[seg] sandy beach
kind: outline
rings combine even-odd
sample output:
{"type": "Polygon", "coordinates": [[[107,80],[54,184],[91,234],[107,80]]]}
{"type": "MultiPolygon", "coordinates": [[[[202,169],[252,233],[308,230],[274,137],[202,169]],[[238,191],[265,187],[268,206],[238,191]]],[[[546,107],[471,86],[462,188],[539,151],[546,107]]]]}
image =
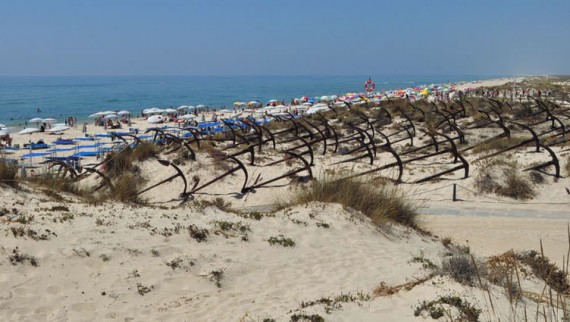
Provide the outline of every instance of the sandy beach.
{"type": "MultiPolygon", "coordinates": [[[[427,311],[414,314],[418,305],[439,296],[457,296],[481,309],[481,321],[524,320],[525,311],[516,308],[503,287],[492,283],[461,283],[440,271],[450,256],[468,255],[481,262],[511,250],[541,252],[561,268],[567,266],[570,193],[567,166],[570,154],[564,145],[551,148],[559,157],[562,176],[555,179],[550,167],[533,186],[537,193],[528,200],[475,192],[481,174],[494,165],[481,160],[489,151],[461,151],[470,164],[468,178],[463,178],[464,168],[425,182],[416,182],[450,168],[451,156],[442,154],[426,160],[419,157],[434,151],[403,154],[408,150],[431,142],[423,133],[423,122],[417,121],[416,138],[412,145],[401,128],[408,122],[401,114],[382,128],[389,135],[393,147],[406,161],[416,156],[419,160],[403,164],[403,182],[395,187],[399,194],[419,207],[419,231],[395,222],[378,225],[358,211],[336,204],[316,202],[279,208],[275,205],[293,198],[304,185],[302,178],[280,180],[240,194],[244,179],[241,169],[191,196],[187,202],[181,202],[182,182],[179,176],[139,195],[146,203],[136,204],[109,201],[88,203],[71,194],[28,183],[16,188],[3,185],[0,192],[0,318],[5,321],[308,321],[318,315],[328,321],[430,321],[427,311]],[[456,201],[452,201],[454,183],[456,187],[456,201]]],[[[392,164],[394,157],[380,148],[371,166],[367,158],[347,163],[348,154],[323,152],[322,143],[315,143],[312,174],[318,181],[332,174],[357,173],[392,164]]],[[[301,162],[281,162],[284,151],[295,143],[279,143],[276,150],[268,142],[255,155],[258,164],[249,165],[245,154],[238,156],[249,170],[246,185],[253,185],[303,167],[301,162]]],[[[222,163],[206,147],[206,138],[200,147],[193,141],[197,159],[176,163],[187,180],[189,190],[212,179],[235,166],[222,163]]],[[[135,163],[146,188],[167,179],[177,172],[155,160],[174,160],[177,154],[164,147],[159,156],[135,163]]],[[[461,149],[501,134],[499,126],[471,127],[474,116],[457,118],[458,127],[465,128],[466,143],[457,144],[461,149]]],[[[504,153],[505,162],[515,159],[522,174],[524,169],[549,160],[546,150],[536,153],[530,145],[504,153]]],[[[59,134],[36,133],[12,135],[14,145],[22,147],[30,141],[85,138],[80,124],[59,134]]],[[[520,283],[528,293],[541,295],[546,283],[530,273],[520,283]]],[[[459,84],[456,90],[497,86],[513,81],[513,77],[459,84]]],[[[104,142],[103,148],[118,146],[123,141],[101,136],[97,141],[77,143],[55,157],[78,151],[78,146],[104,142]]],[[[47,170],[39,156],[22,161],[38,165],[27,169],[28,177],[47,170]]],[[[541,300],[532,301],[530,296],[520,301],[531,312],[543,308],[541,300]]],[[[131,126],[141,134],[151,125],[141,118],[133,118],[131,126]]],[[[94,174],[77,183],[81,187],[93,187],[101,181],[94,174]]],[[[6,158],[18,159],[31,151],[24,149],[6,152],[6,158]]],[[[101,162],[104,156],[81,159],[83,167],[101,162]]],[[[86,131],[91,137],[106,131],[90,123],[86,131]]],[[[389,167],[382,175],[392,180],[397,176],[396,167],[389,167]]],[[[537,131],[548,131],[550,123],[535,125],[537,131]]],[[[445,305],[453,319],[462,313],[445,305]]],[[[378,175],[362,179],[376,185],[378,175]]],[[[216,142],[209,149],[220,148],[230,144],[216,142]]],[[[525,130],[512,129],[517,138],[525,130]]],[[[227,148],[223,153],[236,152],[239,148],[227,148]]],[[[208,112],[203,118],[210,119],[215,112],[208,112]]],[[[451,137],[454,131],[440,130],[451,137]]],[[[221,119],[232,113],[218,113],[221,119]]],[[[392,183],[377,184],[392,187],[392,183]]]]}

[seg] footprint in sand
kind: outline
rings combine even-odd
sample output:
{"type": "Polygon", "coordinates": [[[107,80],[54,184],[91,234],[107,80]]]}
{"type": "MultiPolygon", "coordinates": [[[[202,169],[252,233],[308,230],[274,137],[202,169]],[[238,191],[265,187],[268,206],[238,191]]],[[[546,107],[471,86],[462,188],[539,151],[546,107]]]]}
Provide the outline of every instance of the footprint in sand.
{"type": "Polygon", "coordinates": [[[54,285],[46,288],[46,292],[51,295],[57,295],[61,293],[61,287],[56,285],[54,285]]]}
{"type": "Polygon", "coordinates": [[[71,310],[75,312],[78,312],[86,315],[94,313],[96,308],[95,304],[91,303],[76,303],[71,306],[71,310]]]}

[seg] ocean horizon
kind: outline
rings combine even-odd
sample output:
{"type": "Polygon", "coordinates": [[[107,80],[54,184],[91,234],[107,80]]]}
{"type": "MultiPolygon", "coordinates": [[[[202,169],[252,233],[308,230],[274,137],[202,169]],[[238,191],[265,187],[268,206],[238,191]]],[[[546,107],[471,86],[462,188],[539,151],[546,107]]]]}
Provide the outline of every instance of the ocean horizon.
{"type": "Polygon", "coordinates": [[[13,126],[23,126],[27,120],[36,117],[52,117],[62,122],[66,117],[73,116],[82,121],[87,119],[90,114],[104,110],[128,110],[137,115],[143,108],[156,107],[162,108],[201,104],[218,108],[231,107],[234,101],[258,100],[264,102],[274,99],[289,102],[292,98],[304,96],[339,95],[349,92],[363,92],[363,83],[370,77],[376,82],[376,91],[383,91],[429,84],[454,83],[507,77],[511,75],[439,75],[425,76],[352,75],[350,76],[0,76],[0,123],[13,126]]]}

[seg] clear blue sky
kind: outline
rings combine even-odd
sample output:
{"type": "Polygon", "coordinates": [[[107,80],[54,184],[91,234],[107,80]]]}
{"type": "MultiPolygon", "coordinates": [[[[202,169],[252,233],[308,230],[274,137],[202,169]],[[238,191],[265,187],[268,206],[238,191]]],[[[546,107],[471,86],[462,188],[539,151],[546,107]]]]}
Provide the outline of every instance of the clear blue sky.
{"type": "Polygon", "coordinates": [[[0,75],[349,75],[364,74],[387,75],[473,75],[570,74],[570,0],[562,0],[428,1],[288,0],[0,0],[0,75]]]}

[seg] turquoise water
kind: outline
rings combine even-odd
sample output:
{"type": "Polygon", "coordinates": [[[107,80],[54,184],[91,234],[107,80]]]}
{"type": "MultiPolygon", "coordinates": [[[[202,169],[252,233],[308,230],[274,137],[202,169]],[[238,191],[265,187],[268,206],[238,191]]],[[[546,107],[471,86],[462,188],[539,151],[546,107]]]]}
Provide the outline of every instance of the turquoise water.
{"type": "MultiPolygon", "coordinates": [[[[367,80],[369,75],[357,76],[191,76],[115,77],[0,77],[0,123],[16,125],[35,117],[53,117],[60,121],[69,116],[74,116],[83,121],[88,115],[103,110],[119,110],[126,109],[138,115],[143,108],[156,107],[163,108],[202,104],[215,107],[230,106],[236,101],[259,100],[263,102],[273,99],[289,101],[294,97],[331,95],[362,91],[363,82],[367,80]],[[36,112],[37,108],[41,109],[40,113],[36,112]]],[[[424,84],[468,81],[502,77],[498,75],[476,76],[377,76],[371,75],[376,83],[378,91],[400,88],[412,87],[424,84]]]]}

